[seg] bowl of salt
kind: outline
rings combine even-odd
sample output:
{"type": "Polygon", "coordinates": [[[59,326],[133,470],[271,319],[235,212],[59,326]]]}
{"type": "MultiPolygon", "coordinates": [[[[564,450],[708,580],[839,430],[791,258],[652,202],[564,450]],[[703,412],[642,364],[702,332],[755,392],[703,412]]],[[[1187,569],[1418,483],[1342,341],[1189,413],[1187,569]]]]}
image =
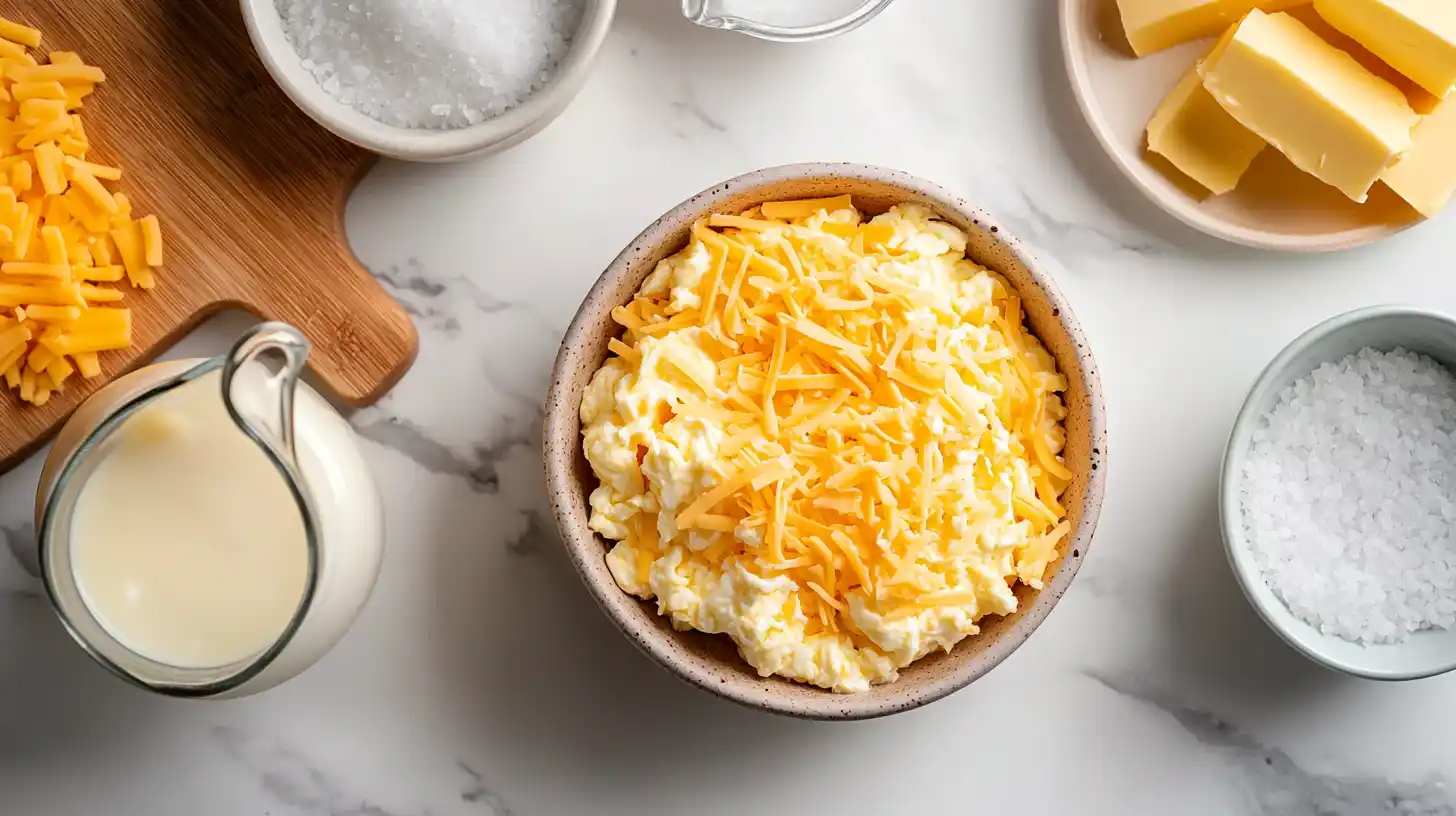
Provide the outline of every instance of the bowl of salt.
{"type": "Polygon", "coordinates": [[[1256,380],[1238,416],[1224,456],[1219,495],[1222,535],[1236,579],[1264,621],[1291,646],[1320,665],[1361,678],[1409,681],[1456,669],[1456,319],[1412,306],[1375,306],[1336,316],[1307,331],[1282,351],[1256,380]]]}
{"type": "Polygon", "coordinates": [[[342,138],[381,155],[411,161],[436,162],[457,160],[493,153],[516,144],[540,131],[563,111],[583,85],[615,14],[616,0],[281,0],[241,0],[244,19],[254,46],[268,71],[293,102],[320,124],[342,138]]]}

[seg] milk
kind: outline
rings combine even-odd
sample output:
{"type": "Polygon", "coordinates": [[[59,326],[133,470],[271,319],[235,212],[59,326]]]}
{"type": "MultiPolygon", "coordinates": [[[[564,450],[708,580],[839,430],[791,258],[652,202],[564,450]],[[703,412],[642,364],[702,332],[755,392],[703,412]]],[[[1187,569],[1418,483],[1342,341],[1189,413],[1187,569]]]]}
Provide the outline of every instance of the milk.
{"type": "Polygon", "coordinates": [[[308,577],[308,547],[301,508],[278,469],[230,418],[220,397],[220,372],[215,371],[144,406],[107,441],[107,450],[81,489],[72,519],[71,560],[74,577],[84,602],[101,625],[123,645],[141,655],[169,666],[196,668],[227,666],[254,658],[276,642],[298,610],[308,577]]]}
{"type": "Polygon", "coordinates": [[[309,669],[343,638],[362,610],[376,582],[383,556],[384,532],[382,500],[348,422],[319,394],[297,378],[308,346],[301,334],[283,324],[263,324],[247,332],[225,357],[157,363],[125,375],[93,394],[62,428],[46,461],[37,495],[38,560],[49,597],[67,630],[99,664],[135,685],[162,694],[195,698],[239,697],[264,691],[309,669]],[[236,374],[228,398],[263,444],[244,435],[227,412],[218,371],[236,374]],[[287,368],[272,374],[255,358],[279,350],[287,353],[287,368]],[[288,480],[272,466],[262,444],[291,465],[288,480]],[[290,485],[306,498],[301,508],[290,485]]]}

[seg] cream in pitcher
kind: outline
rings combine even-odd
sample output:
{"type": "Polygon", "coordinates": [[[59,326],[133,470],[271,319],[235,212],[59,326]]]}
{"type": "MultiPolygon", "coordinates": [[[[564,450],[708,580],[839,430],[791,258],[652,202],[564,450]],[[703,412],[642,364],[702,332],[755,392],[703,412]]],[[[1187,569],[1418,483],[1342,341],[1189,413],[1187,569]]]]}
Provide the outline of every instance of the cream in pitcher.
{"type": "Polygon", "coordinates": [[[143,369],[98,392],[66,426],[48,462],[39,501],[41,562],[50,595],[72,635],[104,666],[147,689],[184,696],[236,696],[263,690],[304,670],[337,642],[357,615],[375,582],[383,549],[380,500],[347,424],[323,399],[298,380],[308,344],[292,327],[267,323],[250,332],[222,359],[162,364],[143,369]],[[282,369],[274,372],[263,360],[270,355],[283,357],[282,369]]]}
{"type": "Polygon", "coordinates": [[[87,607],[113,637],[136,652],[170,665],[193,667],[226,665],[265,651],[286,628],[303,598],[308,573],[307,538],[296,502],[266,455],[236,427],[216,393],[221,373],[212,371],[191,387],[173,390],[143,408],[117,430],[116,446],[97,466],[78,496],[71,530],[72,571],[87,607]]]}

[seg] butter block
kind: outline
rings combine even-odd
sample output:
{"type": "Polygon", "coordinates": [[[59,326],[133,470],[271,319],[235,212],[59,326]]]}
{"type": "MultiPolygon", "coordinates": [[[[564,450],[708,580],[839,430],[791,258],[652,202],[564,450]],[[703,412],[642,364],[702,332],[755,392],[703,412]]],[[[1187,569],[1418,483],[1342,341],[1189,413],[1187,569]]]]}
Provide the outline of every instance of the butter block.
{"type": "Polygon", "coordinates": [[[1343,191],[1352,200],[1363,203],[1372,184],[1412,145],[1412,130],[1420,120],[1400,90],[1371,72],[1349,55],[1323,41],[1306,26],[1287,14],[1265,14],[1255,9],[1240,23],[1234,34],[1200,65],[1204,86],[1231,116],[1286,155],[1296,167],[1343,191]]]}
{"type": "Polygon", "coordinates": [[[1315,10],[1337,29],[1359,42],[1377,56],[1436,96],[1445,99],[1456,87],[1456,3],[1451,0],[1315,0],[1315,10]]]}
{"type": "Polygon", "coordinates": [[[1389,82],[1403,92],[1416,113],[1424,115],[1434,112],[1441,104],[1442,100],[1390,65],[1351,37],[1337,29],[1317,13],[1312,4],[1287,11],[1328,43],[1346,52],[1377,76],[1389,82]]]}
{"type": "Polygon", "coordinates": [[[1220,105],[1205,88],[1195,65],[1184,77],[1159,107],[1147,128],[1147,144],[1149,149],[1167,159],[1179,170],[1215,195],[1232,191],[1266,144],[1263,138],[1243,126],[1220,105]]]}
{"type": "Polygon", "coordinates": [[[1308,4],[1309,0],[1118,0],[1119,11],[1128,40],[1135,53],[1140,57],[1196,39],[1217,35],[1253,9],[1270,12],[1308,4]]]}
{"type": "Polygon", "coordinates": [[[1383,174],[1382,181],[1424,216],[1433,217],[1441,212],[1456,192],[1456,95],[1445,102],[1433,113],[1425,117],[1415,130],[1413,147],[1402,157],[1398,163],[1383,174]]]}

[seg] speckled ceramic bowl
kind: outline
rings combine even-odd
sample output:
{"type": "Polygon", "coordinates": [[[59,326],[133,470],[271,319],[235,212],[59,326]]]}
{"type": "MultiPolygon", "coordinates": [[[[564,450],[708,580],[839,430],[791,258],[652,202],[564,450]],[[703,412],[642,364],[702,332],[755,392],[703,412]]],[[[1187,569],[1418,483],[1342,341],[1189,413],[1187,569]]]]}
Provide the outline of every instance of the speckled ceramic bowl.
{"type": "Polygon", "coordinates": [[[696,195],[649,226],[610,265],[590,291],[569,328],[556,361],[546,407],[544,464],[555,518],[568,553],[592,595],[622,632],[656,662],[690,683],[750,707],[813,719],[861,719],[901,712],[932,702],[974,681],[1000,663],[1028,638],[1066,591],[1090,545],[1102,500],[1106,467],[1106,424],[1098,372],[1085,336],[1052,279],[1024,247],[978,209],[931,183],[894,170],[854,164],[803,164],[766,169],[735,178],[696,195]],[[609,543],[588,528],[588,496],[597,482],[582,453],[579,408],[586,385],[607,356],[607,341],[620,333],[609,311],[629,301],[656,263],[685,246],[692,222],[711,212],[735,213],[770,201],[851,193],[860,207],[876,214],[904,201],[926,205],[970,235],[969,254],[978,262],[1003,274],[1020,293],[1029,325],[1050,351],[1069,380],[1066,461],[1075,476],[1064,498],[1074,527],[1049,570],[1046,588],[1038,592],[1018,585],[1019,611],[1009,616],[984,618],[982,633],[959,644],[953,652],[933,654],[902,670],[898,681],[848,696],[777,678],[762,678],[739,656],[729,637],[677,631],[649,605],[619,590],[604,562],[609,543]]]}

